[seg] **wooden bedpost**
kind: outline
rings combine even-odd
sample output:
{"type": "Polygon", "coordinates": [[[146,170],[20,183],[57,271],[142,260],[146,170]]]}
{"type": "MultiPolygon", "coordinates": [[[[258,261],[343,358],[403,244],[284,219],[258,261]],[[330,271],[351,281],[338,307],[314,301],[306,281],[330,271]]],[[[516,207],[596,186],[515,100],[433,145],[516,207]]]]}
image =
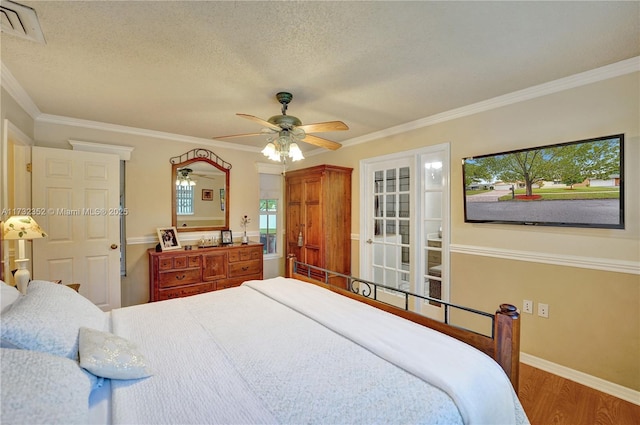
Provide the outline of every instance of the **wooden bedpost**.
{"type": "Polygon", "coordinates": [[[296,258],[294,254],[289,254],[286,259],[285,270],[285,277],[289,278],[293,276],[294,268],[294,264],[296,260],[296,258]]]}
{"type": "Polygon", "coordinates": [[[510,379],[516,393],[518,392],[519,376],[520,332],[520,316],[516,307],[510,304],[501,304],[500,309],[496,311],[495,321],[494,325],[495,359],[502,367],[510,379]]]}

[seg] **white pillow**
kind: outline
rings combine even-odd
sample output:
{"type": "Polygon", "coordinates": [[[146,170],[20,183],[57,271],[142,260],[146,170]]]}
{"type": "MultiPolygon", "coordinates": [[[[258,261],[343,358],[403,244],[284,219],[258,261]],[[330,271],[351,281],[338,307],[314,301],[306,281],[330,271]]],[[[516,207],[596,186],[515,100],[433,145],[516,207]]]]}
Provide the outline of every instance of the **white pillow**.
{"type": "Polygon", "coordinates": [[[1,313],[2,324],[0,333],[3,347],[13,347],[44,352],[77,360],[78,356],[78,336],[80,327],[84,326],[96,329],[106,329],[108,316],[95,305],[72,289],[66,286],[44,281],[32,281],[28,287],[27,294],[18,299],[8,311],[1,313]]]}
{"type": "Polygon", "coordinates": [[[101,377],[115,379],[138,379],[150,376],[151,372],[144,355],[140,353],[136,345],[131,341],[111,333],[88,328],[81,327],[79,333],[79,356],[80,366],[95,375],[101,377]]]}
{"type": "Polygon", "coordinates": [[[11,286],[0,280],[0,300],[1,306],[0,313],[1,313],[9,309],[14,302],[21,297],[21,294],[15,286],[11,286]]]}
{"type": "Polygon", "coordinates": [[[87,424],[89,417],[88,402],[95,378],[79,367],[78,363],[69,359],[38,352],[26,350],[0,349],[1,379],[2,384],[0,388],[1,394],[0,423],[5,424],[87,424]]]}

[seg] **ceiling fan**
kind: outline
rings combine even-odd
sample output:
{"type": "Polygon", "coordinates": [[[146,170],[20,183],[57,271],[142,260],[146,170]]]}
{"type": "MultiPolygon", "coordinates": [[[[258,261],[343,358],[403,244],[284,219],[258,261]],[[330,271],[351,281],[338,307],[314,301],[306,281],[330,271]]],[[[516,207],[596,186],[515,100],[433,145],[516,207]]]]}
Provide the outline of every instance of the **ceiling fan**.
{"type": "Polygon", "coordinates": [[[252,115],[237,113],[238,116],[258,123],[264,126],[261,132],[214,137],[214,139],[226,139],[271,134],[275,136],[273,142],[284,139],[301,141],[328,149],[335,150],[341,147],[341,144],[333,141],[310,134],[308,133],[312,133],[349,130],[348,126],[341,121],[332,121],[317,123],[303,125],[300,119],[294,116],[286,114],[288,104],[292,101],[293,95],[287,92],[280,92],[275,95],[278,101],[282,106],[281,115],[277,115],[270,117],[267,121],[252,115]]]}

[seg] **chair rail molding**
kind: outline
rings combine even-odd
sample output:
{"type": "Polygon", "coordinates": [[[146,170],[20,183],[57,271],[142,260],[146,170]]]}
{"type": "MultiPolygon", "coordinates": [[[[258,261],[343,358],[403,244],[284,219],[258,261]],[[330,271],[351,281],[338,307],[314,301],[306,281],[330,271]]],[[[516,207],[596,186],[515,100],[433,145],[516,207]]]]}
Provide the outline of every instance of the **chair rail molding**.
{"type": "Polygon", "coordinates": [[[640,262],[613,259],[596,257],[588,257],[527,251],[512,250],[497,248],[455,244],[450,244],[450,252],[455,253],[474,255],[547,264],[607,271],[630,274],[640,275],[640,262]]]}

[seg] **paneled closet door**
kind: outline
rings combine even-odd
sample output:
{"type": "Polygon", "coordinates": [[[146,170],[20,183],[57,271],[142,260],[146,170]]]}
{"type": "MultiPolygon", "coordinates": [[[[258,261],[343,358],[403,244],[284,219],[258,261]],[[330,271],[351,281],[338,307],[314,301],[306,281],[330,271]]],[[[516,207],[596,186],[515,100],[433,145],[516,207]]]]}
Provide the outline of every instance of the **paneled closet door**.
{"type": "Polygon", "coordinates": [[[120,213],[119,204],[120,160],[118,155],[38,147],[33,147],[32,155],[33,161],[33,207],[42,209],[46,214],[35,218],[49,237],[34,240],[33,269],[33,279],[62,280],[65,284],[80,283],[79,292],[106,312],[121,306],[120,261],[120,213]]]}

